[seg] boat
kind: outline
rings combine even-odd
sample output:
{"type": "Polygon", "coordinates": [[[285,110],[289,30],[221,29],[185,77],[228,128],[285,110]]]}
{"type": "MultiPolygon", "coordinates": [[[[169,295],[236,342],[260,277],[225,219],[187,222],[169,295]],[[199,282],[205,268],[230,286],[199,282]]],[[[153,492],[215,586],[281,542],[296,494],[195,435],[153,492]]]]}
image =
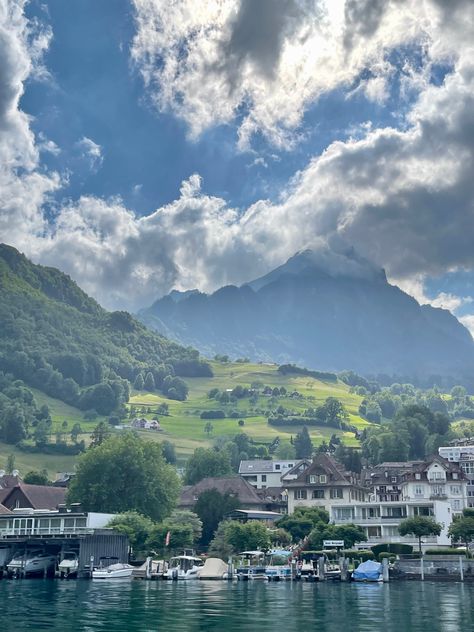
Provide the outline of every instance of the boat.
{"type": "Polygon", "coordinates": [[[61,578],[68,578],[77,575],[79,565],[79,561],[77,553],[73,551],[66,551],[64,554],[62,559],[58,566],[58,571],[61,578]]]}
{"type": "Polygon", "coordinates": [[[269,551],[268,558],[269,556],[269,562],[264,571],[268,581],[280,581],[291,580],[292,576],[292,569],[289,563],[289,559],[292,554],[291,551],[280,549],[269,551]]]}
{"type": "Polygon", "coordinates": [[[213,558],[211,557],[206,559],[204,565],[199,569],[198,574],[198,578],[201,580],[214,580],[231,579],[231,576],[229,579],[229,565],[222,560],[218,558],[213,558]]]}
{"type": "Polygon", "coordinates": [[[97,580],[122,579],[126,579],[131,578],[134,567],[128,564],[124,563],[116,563],[105,567],[101,567],[97,568],[92,571],[92,579],[97,580]]]}
{"type": "Polygon", "coordinates": [[[297,578],[302,581],[311,582],[319,581],[318,573],[317,562],[304,560],[299,562],[297,568],[297,578]]]}
{"type": "Polygon", "coordinates": [[[15,554],[7,566],[7,572],[9,576],[18,577],[23,577],[39,575],[49,575],[54,574],[57,560],[55,555],[46,552],[42,549],[29,550],[23,550],[15,554]]]}
{"type": "Polygon", "coordinates": [[[240,581],[267,580],[266,572],[266,566],[264,562],[265,553],[261,551],[244,551],[239,553],[240,559],[240,566],[236,568],[236,577],[240,581]]]}
{"type": "Polygon", "coordinates": [[[198,579],[198,574],[204,563],[202,559],[194,555],[183,554],[183,555],[176,556],[170,559],[168,570],[163,575],[163,579],[176,580],[191,580],[198,579]]]}
{"type": "Polygon", "coordinates": [[[378,562],[372,560],[368,560],[361,563],[352,573],[352,580],[359,582],[383,582],[383,577],[382,564],[378,562]]]}
{"type": "Polygon", "coordinates": [[[325,580],[341,580],[341,568],[339,564],[334,562],[326,561],[324,569],[325,580]]]}

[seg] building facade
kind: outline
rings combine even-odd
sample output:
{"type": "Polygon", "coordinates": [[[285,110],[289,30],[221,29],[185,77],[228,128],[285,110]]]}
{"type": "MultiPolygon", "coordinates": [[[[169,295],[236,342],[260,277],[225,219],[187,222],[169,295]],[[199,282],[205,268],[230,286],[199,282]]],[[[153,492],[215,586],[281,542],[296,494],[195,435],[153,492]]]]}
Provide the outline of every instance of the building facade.
{"type": "Polygon", "coordinates": [[[474,444],[469,444],[467,445],[460,445],[441,447],[439,449],[439,455],[450,462],[458,464],[461,468],[466,476],[467,482],[466,495],[467,493],[467,507],[474,507],[474,444]]]}
{"type": "Polygon", "coordinates": [[[299,462],[298,460],[278,461],[259,459],[261,460],[245,460],[240,462],[239,471],[239,475],[257,489],[265,489],[268,487],[281,487],[281,477],[294,467],[299,462]]]}

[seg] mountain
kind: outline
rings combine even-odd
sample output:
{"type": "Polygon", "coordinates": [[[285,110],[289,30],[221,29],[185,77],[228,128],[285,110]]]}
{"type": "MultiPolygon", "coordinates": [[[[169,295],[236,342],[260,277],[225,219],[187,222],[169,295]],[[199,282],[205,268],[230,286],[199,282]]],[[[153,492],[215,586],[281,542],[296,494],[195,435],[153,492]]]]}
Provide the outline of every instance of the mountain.
{"type": "Polygon", "coordinates": [[[196,291],[185,293],[174,292],[157,301],[149,308],[141,311],[138,316],[144,323],[182,344],[193,345],[205,354],[227,354],[233,357],[245,356],[254,360],[297,363],[306,367],[335,371],[350,369],[365,375],[389,375],[418,381],[443,383],[448,378],[467,381],[474,377],[474,342],[470,334],[449,311],[420,304],[397,287],[388,284],[384,271],[375,267],[352,250],[342,253],[308,251],[298,253],[283,265],[264,276],[240,287],[226,286],[209,295],[196,291]]]}
{"type": "Polygon", "coordinates": [[[126,312],[108,312],[79,288],[68,276],[56,269],[34,264],[12,247],[0,243],[0,370],[52,396],[85,410],[94,409],[101,414],[108,414],[128,398],[128,381],[133,382],[140,373],[151,385],[163,389],[166,378],[170,376],[166,386],[176,388],[171,394],[178,400],[180,382],[175,376],[212,375],[211,367],[200,358],[197,351],[183,347],[146,328],[143,324],[126,312]]]}

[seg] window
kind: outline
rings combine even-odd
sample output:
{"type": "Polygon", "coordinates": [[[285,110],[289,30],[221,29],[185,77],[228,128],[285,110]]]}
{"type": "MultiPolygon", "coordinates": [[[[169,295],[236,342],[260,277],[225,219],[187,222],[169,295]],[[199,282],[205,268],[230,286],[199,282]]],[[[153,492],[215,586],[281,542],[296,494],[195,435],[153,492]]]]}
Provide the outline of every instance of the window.
{"type": "Polygon", "coordinates": [[[455,500],[451,503],[453,511],[457,511],[461,510],[461,501],[459,500],[455,500]]]}
{"type": "Polygon", "coordinates": [[[325,495],[324,490],[321,490],[317,489],[312,491],[312,498],[315,499],[324,499],[325,495]]]}
{"type": "Polygon", "coordinates": [[[445,487],[442,485],[433,485],[432,488],[432,495],[437,496],[441,496],[445,495],[445,487]]]}
{"type": "Polygon", "coordinates": [[[309,478],[309,483],[311,484],[315,484],[317,481],[317,476],[314,475],[310,475],[309,478]]]}
{"type": "Polygon", "coordinates": [[[261,475],[261,482],[266,482],[267,480],[267,476],[265,475],[261,475]]]}
{"type": "Polygon", "coordinates": [[[391,482],[394,483],[398,482],[397,481],[397,477],[396,476],[392,476],[391,478],[391,482]]]}
{"type": "Polygon", "coordinates": [[[459,485],[451,485],[450,488],[450,493],[453,495],[458,495],[461,493],[461,489],[459,485]]]}
{"type": "Polygon", "coordinates": [[[327,476],[323,474],[319,476],[320,480],[320,484],[321,483],[325,484],[327,481],[327,476]]]}
{"type": "Polygon", "coordinates": [[[275,464],[275,470],[280,470],[280,464],[275,464]]]}
{"type": "Polygon", "coordinates": [[[452,475],[453,480],[458,480],[458,473],[454,472],[452,475]]]}
{"type": "Polygon", "coordinates": [[[302,499],[307,499],[307,491],[305,490],[294,490],[294,498],[295,500],[302,499]]]}
{"type": "Polygon", "coordinates": [[[422,506],[418,506],[420,507],[414,507],[413,510],[414,516],[420,516],[429,517],[434,515],[433,509],[430,507],[422,506]]]}
{"type": "Polygon", "coordinates": [[[415,497],[416,496],[423,496],[424,494],[424,486],[422,485],[415,485],[414,490],[415,497]]]}
{"type": "Polygon", "coordinates": [[[16,509],[20,508],[20,501],[18,498],[15,502],[15,507],[16,509]]]}
{"type": "Polygon", "coordinates": [[[421,480],[421,473],[417,472],[416,474],[415,472],[415,479],[417,480],[421,480]]]}
{"type": "Polygon", "coordinates": [[[330,498],[333,499],[342,499],[343,497],[343,490],[340,488],[331,488],[330,491],[330,498]]]}

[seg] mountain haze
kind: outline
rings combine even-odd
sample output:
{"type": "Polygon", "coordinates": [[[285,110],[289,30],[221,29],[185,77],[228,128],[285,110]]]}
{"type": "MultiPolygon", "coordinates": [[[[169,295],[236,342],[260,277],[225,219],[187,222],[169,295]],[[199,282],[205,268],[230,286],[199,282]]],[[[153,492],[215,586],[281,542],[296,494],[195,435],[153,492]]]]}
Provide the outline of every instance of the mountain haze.
{"type": "Polygon", "coordinates": [[[141,320],[161,333],[186,345],[193,345],[206,355],[217,353],[248,357],[254,360],[297,363],[307,367],[336,371],[350,369],[366,375],[386,374],[402,378],[442,382],[449,378],[467,381],[474,376],[474,342],[470,334],[450,312],[419,303],[397,287],[388,284],[384,271],[375,267],[353,251],[341,253],[308,251],[298,253],[284,264],[266,275],[239,287],[226,286],[209,295],[196,291],[181,293],[174,291],[138,314],[141,320]]]}

